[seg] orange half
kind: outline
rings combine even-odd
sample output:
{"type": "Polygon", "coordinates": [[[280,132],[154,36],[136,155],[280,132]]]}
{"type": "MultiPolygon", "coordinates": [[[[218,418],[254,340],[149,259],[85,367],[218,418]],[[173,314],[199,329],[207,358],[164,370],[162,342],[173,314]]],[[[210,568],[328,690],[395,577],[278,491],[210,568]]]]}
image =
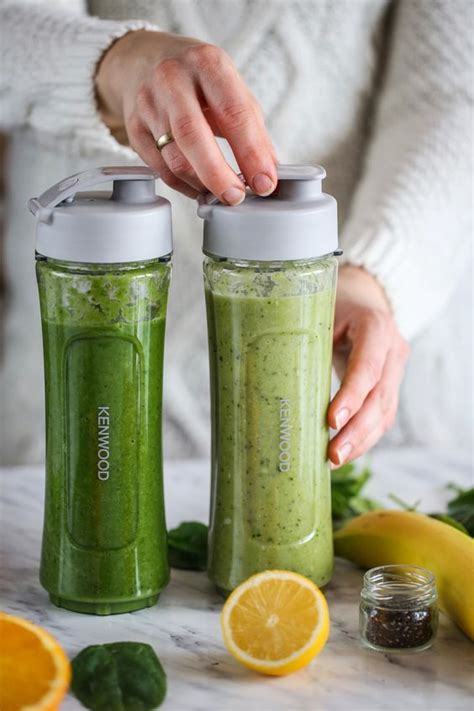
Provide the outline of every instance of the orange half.
{"type": "Polygon", "coordinates": [[[56,639],[43,628],[23,619],[0,612],[0,711],[55,711],[66,693],[71,679],[71,669],[69,661],[64,651],[56,639]]]}

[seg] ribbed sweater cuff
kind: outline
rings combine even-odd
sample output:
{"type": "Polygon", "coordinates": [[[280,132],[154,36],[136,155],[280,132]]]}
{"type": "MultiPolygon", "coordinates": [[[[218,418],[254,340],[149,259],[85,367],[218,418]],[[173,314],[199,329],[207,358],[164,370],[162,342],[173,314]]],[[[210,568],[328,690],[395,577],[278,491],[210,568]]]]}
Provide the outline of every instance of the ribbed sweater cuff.
{"type": "Polygon", "coordinates": [[[94,81],[97,64],[105,50],[117,39],[131,31],[144,30],[160,31],[158,27],[140,20],[118,22],[88,17],[76,17],[74,21],[74,35],[71,39],[71,46],[62,50],[65,56],[64,62],[57,56],[48,83],[53,96],[50,104],[34,106],[35,125],[51,133],[51,122],[55,121],[54,133],[68,137],[81,153],[92,153],[96,150],[118,152],[125,158],[133,159],[137,157],[134,151],[118,143],[103,121],[97,108],[94,81]],[[54,106],[54,119],[51,115],[51,106],[54,106]]]}

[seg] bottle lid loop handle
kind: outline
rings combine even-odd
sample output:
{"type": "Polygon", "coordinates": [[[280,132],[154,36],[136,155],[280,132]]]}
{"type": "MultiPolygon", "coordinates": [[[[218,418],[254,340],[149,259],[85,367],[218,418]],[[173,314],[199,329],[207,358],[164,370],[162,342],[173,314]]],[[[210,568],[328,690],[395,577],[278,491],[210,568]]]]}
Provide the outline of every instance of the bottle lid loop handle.
{"type": "Polygon", "coordinates": [[[31,198],[28,202],[28,206],[31,213],[36,216],[40,210],[50,210],[66,200],[73,197],[76,192],[82,191],[110,181],[154,181],[160,177],[158,173],[150,168],[142,166],[101,167],[78,173],[60,181],[51,187],[36,198],[31,198]]]}

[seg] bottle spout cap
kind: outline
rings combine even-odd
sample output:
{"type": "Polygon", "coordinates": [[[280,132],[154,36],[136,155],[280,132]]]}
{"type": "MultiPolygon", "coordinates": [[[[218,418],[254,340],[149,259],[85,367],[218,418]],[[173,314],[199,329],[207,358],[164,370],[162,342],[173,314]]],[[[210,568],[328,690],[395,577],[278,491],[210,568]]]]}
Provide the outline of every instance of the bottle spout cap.
{"type": "Polygon", "coordinates": [[[270,198],[278,200],[301,201],[316,199],[322,194],[322,181],[326,175],[324,168],[317,166],[280,165],[277,169],[278,179],[277,188],[270,198]]]}
{"type": "Polygon", "coordinates": [[[147,177],[144,178],[122,179],[114,179],[111,200],[129,204],[141,204],[155,201],[156,199],[154,179],[147,177]]]}
{"type": "Polygon", "coordinates": [[[198,196],[197,201],[198,205],[197,212],[198,216],[203,219],[211,219],[214,205],[220,204],[219,199],[209,192],[204,192],[198,196]]]}

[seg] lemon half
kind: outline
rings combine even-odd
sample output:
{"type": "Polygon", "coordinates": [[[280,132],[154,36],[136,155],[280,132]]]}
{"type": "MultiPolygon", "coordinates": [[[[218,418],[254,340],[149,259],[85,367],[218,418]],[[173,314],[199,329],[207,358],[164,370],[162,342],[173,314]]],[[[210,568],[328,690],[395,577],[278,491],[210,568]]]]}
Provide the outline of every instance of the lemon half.
{"type": "Polygon", "coordinates": [[[269,675],[283,675],[291,673],[305,666],[321,652],[329,636],[330,624],[327,602],[322,592],[312,581],[294,572],[275,570],[256,574],[237,587],[226,600],[221,615],[221,624],[225,645],[234,658],[250,669],[269,675]]]}

